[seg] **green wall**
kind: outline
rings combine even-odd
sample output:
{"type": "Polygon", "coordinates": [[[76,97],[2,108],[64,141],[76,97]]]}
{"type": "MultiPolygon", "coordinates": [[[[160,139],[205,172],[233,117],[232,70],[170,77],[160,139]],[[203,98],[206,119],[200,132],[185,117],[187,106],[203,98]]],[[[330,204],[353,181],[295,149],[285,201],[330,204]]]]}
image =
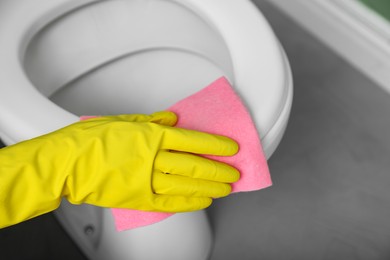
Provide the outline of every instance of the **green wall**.
{"type": "Polygon", "coordinates": [[[375,11],[385,18],[390,21],[390,0],[358,0],[375,11]]]}

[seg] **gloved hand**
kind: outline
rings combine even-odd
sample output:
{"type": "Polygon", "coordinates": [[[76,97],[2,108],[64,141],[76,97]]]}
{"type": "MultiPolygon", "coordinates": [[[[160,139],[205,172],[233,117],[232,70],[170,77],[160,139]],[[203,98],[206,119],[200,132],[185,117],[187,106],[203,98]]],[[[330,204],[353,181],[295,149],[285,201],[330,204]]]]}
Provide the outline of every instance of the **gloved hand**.
{"type": "Polygon", "coordinates": [[[201,157],[195,154],[208,154],[224,156],[235,155],[239,146],[233,141],[225,137],[173,127],[176,122],[176,115],[171,112],[160,112],[150,115],[131,115],[107,116],[81,121],[56,131],[0,150],[0,227],[8,226],[50,211],[58,207],[63,196],[75,204],[86,203],[104,207],[126,208],[150,211],[175,212],[193,211],[208,207],[214,198],[226,196],[232,191],[229,183],[239,180],[239,172],[231,166],[201,157]]]}

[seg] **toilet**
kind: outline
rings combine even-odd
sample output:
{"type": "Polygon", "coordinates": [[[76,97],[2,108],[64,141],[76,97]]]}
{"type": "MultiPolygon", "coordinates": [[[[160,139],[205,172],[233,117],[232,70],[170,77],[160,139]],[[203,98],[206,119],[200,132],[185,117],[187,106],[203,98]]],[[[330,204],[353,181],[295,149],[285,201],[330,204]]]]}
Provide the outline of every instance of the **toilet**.
{"type": "MultiPolygon", "coordinates": [[[[221,76],[226,76],[247,106],[259,131],[265,155],[269,158],[278,146],[286,128],[292,103],[292,79],[289,65],[283,50],[268,23],[253,3],[248,0],[48,0],[24,1],[4,0],[0,5],[0,125],[0,139],[8,145],[44,134],[78,121],[80,115],[98,115],[132,113],[150,113],[164,109],[206,86],[221,76]]],[[[62,226],[89,259],[209,259],[213,242],[211,228],[205,211],[177,214],[157,224],[122,232],[116,232],[110,210],[87,205],[72,205],[64,201],[55,213],[62,226]]]]}

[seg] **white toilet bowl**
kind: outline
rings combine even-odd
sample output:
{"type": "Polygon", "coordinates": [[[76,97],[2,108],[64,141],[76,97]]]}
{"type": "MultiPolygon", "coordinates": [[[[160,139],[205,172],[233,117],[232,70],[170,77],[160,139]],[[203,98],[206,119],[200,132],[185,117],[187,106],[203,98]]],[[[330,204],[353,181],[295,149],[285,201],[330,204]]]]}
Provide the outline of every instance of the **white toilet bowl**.
{"type": "MultiPolygon", "coordinates": [[[[149,113],[167,108],[172,104],[202,88],[221,76],[226,76],[246,103],[258,128],[266,156],[270,157],[281,140],[288,120],[292,99],[292,83],[289,65],[282,49],[268,24],[256,7],[248,0],[81,0],[17,0],[3,0],[0,4],[0,105],[0,137],[8,145],[44,134],[79,120],[78,115],[130,113],[149,113]]],[[[119,233],[114,230],[112,217],[109,210],[86,205],[74,206],[64,201],[56,214],[62,225],[89,258],[94,259],[207,259],[211,249],[212,237],[207,219],[204,211],[176,215],[162,222],[147,227],[119,233]]]]}

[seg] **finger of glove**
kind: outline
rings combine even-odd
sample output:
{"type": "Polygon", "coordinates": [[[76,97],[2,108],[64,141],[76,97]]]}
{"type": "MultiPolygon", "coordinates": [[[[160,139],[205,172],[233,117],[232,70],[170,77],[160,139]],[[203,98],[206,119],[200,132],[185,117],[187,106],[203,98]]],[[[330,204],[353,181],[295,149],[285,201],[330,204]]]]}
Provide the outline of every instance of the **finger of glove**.
{"type": "Polygon", "coordinates": [[[157,211],[176,213],[181,212],[187,212],[200,210],[209,207],[212,203],[212,199],[207,197],[197,198],[188,197],[182,196],[160,195],[155,195],[153,203],[157,211]]]}
{"type": "Polygon", "coordinates": [[[240,177],[239,171],[229,165],[219,162],[188,153],[174,152],[165,151],[163,150],[158,153],[155,159],[154,167],[162,172],[194,178],[226,183],[232,183],[237,181],[240,177]]]}
{"type": "Polygon", "coordinates": [[[231,156],[237,153],[238,149],[238,144],[230,138],[223,136],[210,134],[208,133],[191,130],[184,129],[180,128],[173,127],[169,128],[165,128],[164,137],[161,145],[162,149],[179,151],[193,153],[198,154],[202,154],[224,156],[231,156]]]}
{"type": "Polygon", "coordinates": [[[230,194],[231,190],[230,184],[223,183],[198,179],[182,176],[169,174],[165,174],[160,172],[155,172],[153,175],[152,185],[153,189],[156,194],[170,195],[174,195],[190,197],[208,197],[215,198],[224,197],[230,194]]]}

